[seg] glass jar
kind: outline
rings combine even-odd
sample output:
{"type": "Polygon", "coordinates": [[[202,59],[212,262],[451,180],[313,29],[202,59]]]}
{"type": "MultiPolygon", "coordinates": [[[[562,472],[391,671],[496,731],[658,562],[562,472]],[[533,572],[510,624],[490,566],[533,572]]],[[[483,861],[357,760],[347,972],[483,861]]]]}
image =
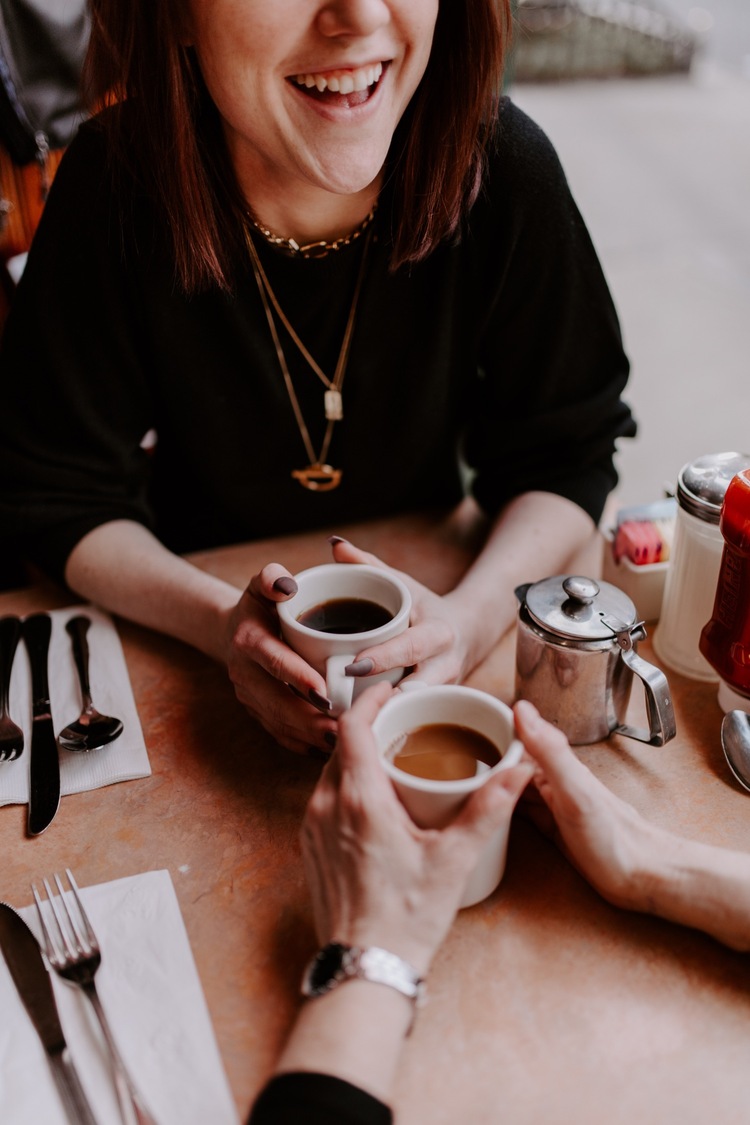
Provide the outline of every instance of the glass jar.
{"type": "Polygon", "coordinates": [[[724,542],[711,619],[704,626],[700,639],[700,651],[720,677],[719,702],[725,711],[735,708],[750,710],[750,470],[743,470],[734,477],[727,488],[722,508],[719,526],[724,542]]]}
{"type": "Polygon", "coordinates": [[[750,467],[750,455],[736,452],[703,455],[684,466],[679,473],[676,494],[678,504],[674,537],[660,620],[654,634],[654,650],[660,661],[687,677],[706,682],[718,682],[719,676],[699,649],[701,631],[711,615],[725,540],[719,527],[722,505],[729,483],[737,473],[750,467]]]}

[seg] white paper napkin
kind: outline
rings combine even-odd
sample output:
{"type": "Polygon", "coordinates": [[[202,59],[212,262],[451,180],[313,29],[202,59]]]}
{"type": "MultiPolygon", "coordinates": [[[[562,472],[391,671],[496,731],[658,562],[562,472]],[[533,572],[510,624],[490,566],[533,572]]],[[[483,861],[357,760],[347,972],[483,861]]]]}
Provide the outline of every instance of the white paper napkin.
{"type": "MultiPolygon", "coordinates": [[[[85,613],[92,621],[87,638],[90,652],[89,679],[94,704],[100,712],[118,717],[123,721],[124,729],[119,738],[106,747],[88,753],[59,750],[62,795],[93,789],[117,782],[149,776],[151,769],[119,636],[112,620],[106,613],[89,604],[51,611],[52,627],[48,664],[52,717],[56,734],[80,714],[82,704],[79,684],[72,654],[71,640],[64,627],[68,619],[78,613],[85,613]]],[[[16,761],[0,764],[0,804],[28,803],[29,787],[28,778],[32,723],[31,672],[26,647],[21,639],[16,653],[10,687],[10,715],[24,731],[25,743],[23,754],[16,761]]]]}
{"type": "MultiPolygon", "coordinates": [[[[100,998],[125,1064],[158,1125],[237,1125],[238,1117],[219,1055],[209,1015],[169,872],[160,870],[82,889],[82,899],[102,948],[102,963],[96,978],[100,998]]],[[[5,1125],[68,1125],[46,1055],[18,995],[6,965],[0,953],[0,1120],[5,1125]]],[[[121,1125],[108,1059],[89,1002],[79,990],[51,974],[64,1034],[72,1057],[98,1125],[121,1125]]],[[[18,911],[35,933],[40,932],[34,906],[18,911]]]]}

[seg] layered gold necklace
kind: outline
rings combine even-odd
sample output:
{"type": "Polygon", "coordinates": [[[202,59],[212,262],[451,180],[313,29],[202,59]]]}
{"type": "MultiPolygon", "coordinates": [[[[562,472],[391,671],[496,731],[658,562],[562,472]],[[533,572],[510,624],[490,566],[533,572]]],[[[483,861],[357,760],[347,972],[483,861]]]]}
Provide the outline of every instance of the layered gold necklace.
{"type": "MultiPolygon", "coordinates": [[[[343,418],[342,389],[347,366],[361,288],[365,273],[372,232],[373,210],[361,226],[350,235],[333,243],[315,243],[303,248],[293,243],[297,251],[307,257],[322,257],[327,253],[351,242],[364,233],[364,243],[361,261],[341,347],[332,380],[326,375],[304,344],[283,311],[266,275],[250,231],[246,228],[245,235],[254,274],[287,391],[309,462],[304,468],[293,470],[291,474],[304,488],[313,491],[330,491],[339,486],[343,470],[332,467],[327,460],[335,424],[343,418]],[[316,455],[291,377],[277,329],[273,311],[312,370],[324,386],[324,412],[327,423],[321,447],[316,455]],[[304,255],[304,251],[313,247],[317,249],[316,253],[304,255]]],[[[286,242],[291,244],[294,240],[280,240],[251,219],[253,226],[276,246],[286,242]]]]}

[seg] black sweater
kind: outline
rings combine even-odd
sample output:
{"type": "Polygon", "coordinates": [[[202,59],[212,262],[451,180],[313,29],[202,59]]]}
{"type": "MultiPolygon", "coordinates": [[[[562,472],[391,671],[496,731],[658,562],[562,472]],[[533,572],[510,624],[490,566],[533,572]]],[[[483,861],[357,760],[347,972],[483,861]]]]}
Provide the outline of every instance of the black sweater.
{"type": "MultiPolygon", "coordinates": [[[[344,420],[336,425],[329,461],[344,471],[340,488],[326,493],[305,491],[289,474],[308,464],[250,265],[232,297],[214,291],[187,299],[175,287],[163,222],[136,189],[124,201],[111,198],[101,134],[91,123],[81,128],[58,172],[6,328],[0,360],[0,525],[7,540],[58,577],[76,541],[102,522],[125,517],[145,523],[173,550],[182,552],[411,510],[451,506],[463,496],[466,462],[475,498],[490,515],[516,494],[536,488],[567,496],[597,519],[616,478],[611,457],[618,437],[636,432],[630,413],[620,398],[628,371],[615,312],[600,266],[552,146],[538,127],[506,99],[501,108],[485,186],[458,245],[443,245],[418,266],[388,272],[387,238],[392,204],[383,193],[344,386],[344,420]],[[150,429],[159,435],[154,453],[143,452],[140,442],[150,429]]],[[[261,241],[257,246],[283,309],[325,372],[334,370],[362,249],[363,239],[321,260],[289,259],[261,241]]],[[[324,424],[321,384],[282,331],[282,343],[315,450],[320,447],[324,424]]]]}

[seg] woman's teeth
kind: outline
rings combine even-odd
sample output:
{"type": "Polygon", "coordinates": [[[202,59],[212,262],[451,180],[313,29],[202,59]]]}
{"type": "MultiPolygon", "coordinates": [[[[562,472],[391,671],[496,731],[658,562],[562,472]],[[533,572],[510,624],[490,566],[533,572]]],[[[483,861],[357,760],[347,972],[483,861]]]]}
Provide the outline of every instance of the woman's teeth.
{"type": "Polygon", "coordinates": [[[377,82],[381,77],[383,70],[382,63],[353,70],[332,72],[325,75],[321,74],[299,74],[294,77],[295,84],[311,89],[315,87],[320,94],[326,91],[346,95],[351,93],[364,91],[377,82]]]}

